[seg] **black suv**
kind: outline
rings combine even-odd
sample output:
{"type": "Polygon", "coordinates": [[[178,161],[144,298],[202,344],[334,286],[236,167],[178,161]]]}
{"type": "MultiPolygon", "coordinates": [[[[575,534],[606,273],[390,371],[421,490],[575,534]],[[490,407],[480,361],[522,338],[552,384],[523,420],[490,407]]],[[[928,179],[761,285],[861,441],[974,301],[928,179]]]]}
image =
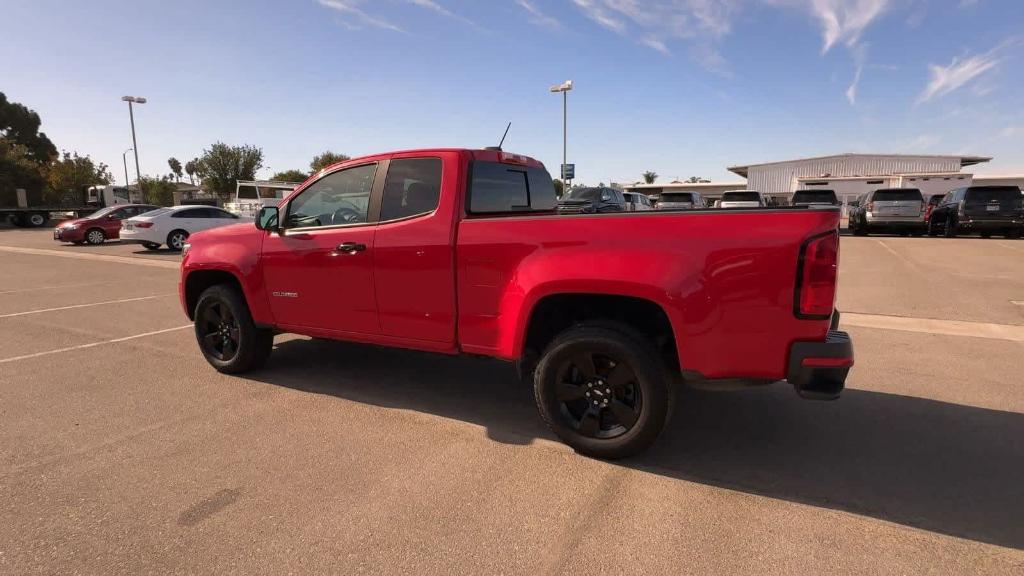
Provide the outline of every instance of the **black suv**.
{"type": "Polygon", "coordinates": [[[627,210],[626,201],[621,191],[612,188],[600,187],[577,188],[570,190],[569,194],[558,202],[557,212],[563,214],[622,212],[627,210]]]}
{"type": "Polygon", "coordinates": [[[940,203],[930,213],[927,224],[929,236],[937,236],[941,231],[945,237],[954,237],[961,233],[979,232],[982,237],[990,237],[993,233],[1013,238],[1019,238],[1024,228],[1024,202],[1019,188],[1014,186],[972,186],[953,190],[945,195],[940,203]]]}

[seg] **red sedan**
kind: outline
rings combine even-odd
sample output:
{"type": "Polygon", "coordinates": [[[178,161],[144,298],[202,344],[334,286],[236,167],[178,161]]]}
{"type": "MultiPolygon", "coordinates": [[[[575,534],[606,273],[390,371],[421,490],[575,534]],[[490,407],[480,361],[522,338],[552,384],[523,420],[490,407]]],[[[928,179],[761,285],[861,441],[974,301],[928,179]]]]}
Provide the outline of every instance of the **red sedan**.
{"type": "Polygon", "coordinates": [[[100,244],[107,240],[119,238],[119,232],[121,225],[121,220],[133,217],[159,208],[153,205],[127,204],[103,208],[83,218],[71,220],[62,223],[54,229],[54,240],[58,242],[80,244],[86,243],[93,244],[100,244]]]}

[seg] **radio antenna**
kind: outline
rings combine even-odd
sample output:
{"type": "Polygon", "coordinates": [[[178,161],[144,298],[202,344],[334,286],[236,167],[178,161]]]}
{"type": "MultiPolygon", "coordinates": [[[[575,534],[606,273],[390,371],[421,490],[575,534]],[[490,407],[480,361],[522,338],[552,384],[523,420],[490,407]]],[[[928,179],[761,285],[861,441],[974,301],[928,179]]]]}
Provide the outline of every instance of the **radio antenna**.
{"type": "Polygon", "coordinates": [[[498,151],[502,150],[502,146],[505,139],[507,135],[511,125],[511,122],[509,122],[499,143],[497,147],[498,151]]]}

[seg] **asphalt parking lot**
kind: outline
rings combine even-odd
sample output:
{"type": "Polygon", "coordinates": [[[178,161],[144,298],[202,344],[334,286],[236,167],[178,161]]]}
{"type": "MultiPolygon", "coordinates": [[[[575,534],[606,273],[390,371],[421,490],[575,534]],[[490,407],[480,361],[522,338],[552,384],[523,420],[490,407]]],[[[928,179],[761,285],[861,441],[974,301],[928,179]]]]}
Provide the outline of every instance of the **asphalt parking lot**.
{"type": "Polygon", "coordinates": [[[535,411],[530,390],[500,361],[448,357],[280,336],[267,368],[244,378],[219,375],[202,360],[176,297],[178,255],[129,245],[57,246],[47,230],[0,228],[0,573],[304,573],[529,574],[552,573],[649,574],[771,573],[798,574],[1023,574],[1024,560],[1024,240],[843,237],[839,297],[846,328],[855,338],[857,361],[842,399],[828,404],[803,401],[784,385],[732,393],[683,391],[671,425],[654,449],[636,459],[612,463],[582,458],[552,439],[535,411]]]}

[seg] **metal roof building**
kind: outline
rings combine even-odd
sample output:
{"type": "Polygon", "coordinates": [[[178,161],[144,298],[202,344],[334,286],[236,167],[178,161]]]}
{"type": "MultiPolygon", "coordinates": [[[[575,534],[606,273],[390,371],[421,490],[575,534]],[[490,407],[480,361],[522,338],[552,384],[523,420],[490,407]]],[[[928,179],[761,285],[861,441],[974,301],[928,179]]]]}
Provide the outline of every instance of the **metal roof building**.
{"type": "Polygon", "coordinates": [[[783,199],[790,197],[794,191],[818,186],[835,190],[841,196],[854,195],[882,187],[918,187],[927,195],[942,193],[957,187],[971,184],[971,174],[960,172],[963,167],[988,162],[992,158],[982,156],[940,155],[855,154],[842,154],[757,164],[730,166],[728,170],[747,179],[747,187],[783,199]]]}

